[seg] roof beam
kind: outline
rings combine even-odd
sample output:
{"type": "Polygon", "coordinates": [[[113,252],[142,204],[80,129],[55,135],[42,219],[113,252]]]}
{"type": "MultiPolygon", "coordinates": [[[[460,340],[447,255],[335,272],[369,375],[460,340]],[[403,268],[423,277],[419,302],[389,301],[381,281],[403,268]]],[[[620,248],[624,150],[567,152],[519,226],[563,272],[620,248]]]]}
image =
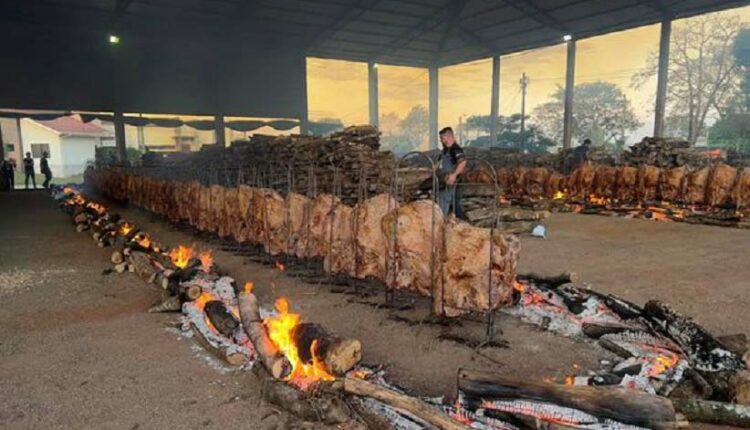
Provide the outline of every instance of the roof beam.
{"type": "Polygon", "coordinates": [[[345,8],[330,21],[319,35],[310,43],[309,47],[314,47],[332,36],[342,28],[352,21],[363,15],[366,11],[375,6],[380,0],[357,0],[350,6],[345,8]]]}
{"type": "Polygon", "coordinates": [[[422,35],[429,32],[450,18],[450,8],[438,8],[436,12],[421,20],[419,23],[396,36],[388,48],[382,50],[374,55],[372,59],[374,61],[380,60],[384,57],[391,55],[422,35]]]}
{"type": "Polygon", "coordinates": [[[521,12],[529,18],[543,25],[560,31],[564,33],[570,33],[565,24],[551,16],[548,12],[542,9],[532,2],[532,0],[502,0],[505,4],[512,7],[521,12]]]}
{"type": "Polygon", "coordinates": [[[448,41],[453,34],[456,28],[459,24],[461,15],[464,8],[468,0],[452,0],[451,9],[451,15],[449,23],[443,33],[439,44],[438,49],[439,54],[443,51],[448,41]]]}

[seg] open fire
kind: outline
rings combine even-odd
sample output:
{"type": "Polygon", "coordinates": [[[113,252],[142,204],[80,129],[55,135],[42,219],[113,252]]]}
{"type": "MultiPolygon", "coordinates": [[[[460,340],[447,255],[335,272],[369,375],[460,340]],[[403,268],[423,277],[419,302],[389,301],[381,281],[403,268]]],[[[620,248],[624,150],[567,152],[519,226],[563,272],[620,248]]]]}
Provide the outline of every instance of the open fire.
{"type": "Polygon", "coordinates": [[[212,250],[208,250],[200,253],[198,257],[201,263],[201,269],[205,272],[209,273],[214,263],[214,256],[212,250]]]}
{"type": "Polygon", "coordinates": [[[187,267],[194,254],[194,251],[192,247],[187,247],[183,245],[180,245],[176,248],[174,248],[170,251],[169,256],[174,265],[179,268],[183,269],[187,267]]]}
{"type": "Polygon", "coordinates": [[[281,297],[274,302],[277,314],[264,319],[264,323],[267,329],[269,337],[274,344],[288,360],[292,367],[292,371],[286,380],[299,388],[304,389],[319,381],[331,381],[335,379],[317,358],[318,341],[313,339],[310,349],[310,354],[312,358],[312,364],[307,364],[302,362],[294,336],[295,329],[300,323],[300,315],[289,311],[289,304],[287,298],[281,297]]]}

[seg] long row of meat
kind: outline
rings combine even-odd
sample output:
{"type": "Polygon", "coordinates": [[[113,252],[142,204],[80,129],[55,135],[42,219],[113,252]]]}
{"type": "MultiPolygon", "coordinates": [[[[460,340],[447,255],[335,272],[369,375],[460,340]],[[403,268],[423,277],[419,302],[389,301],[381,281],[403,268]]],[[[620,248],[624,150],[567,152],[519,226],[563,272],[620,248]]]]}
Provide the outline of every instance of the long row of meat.
{"type": "Polygon", "coordinates": [[[444,219],[440,210],[432,201],[422,200],[399,206],[389,194],[378,194],[352,207],[345,204],[332,194],[320,194],[314,198],[291,192],[285,197],[273,190],[242,185],[238,187],[205,186],[197,182],[173,182],[152,177],[132,175],[117,169],[99,169],[88,172],[86,180],[100,192],[113,199],[130,203],[167,218],[172,222],[184,221],[201,230],[232,238],[239,242],[260,245],[271,255],[290,255],[302,259],[323,258],[325,272],[332,274],[342,273],[359,279],[376,278],[392,288],[410,290],[433,298],[434,312],[451,316],[470,311],[485,311],[510,303],[515,279],[519,248],[518,239],[452,219],[444,219]]]}
{"type": "Polygon", "coordinates": [[[617,167],[602,165],[593,165],[586,163],[567,176],[546,168],[523,168],[499,169],[498,174],[499,185],[512,197],[554,197],[563,193],[569,198],[586,197],[592,195],[624,201],[648,201],[661,200],[678,203],[714,206],[733,204],[741,208],[750,208],[750,169],[738,169],[723,163],[718,163],[712,166],[692,170],[685,166],[668,169],[663,169],[652,166],[630,167],[617,167]]]}

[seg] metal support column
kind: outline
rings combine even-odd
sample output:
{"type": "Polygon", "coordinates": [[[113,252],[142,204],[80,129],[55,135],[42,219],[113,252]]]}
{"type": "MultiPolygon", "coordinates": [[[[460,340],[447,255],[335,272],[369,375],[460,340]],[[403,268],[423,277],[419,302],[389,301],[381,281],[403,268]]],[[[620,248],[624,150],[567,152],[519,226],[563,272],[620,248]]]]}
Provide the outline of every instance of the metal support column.
{"type": "Polygon", "coordinates": [[[379,127],[379,110],[378,87],[378,82],[377,63],[372,62],[368,62],[368,77],[369,111],[369,120],[370,124],[376,127],[379,127]]]}
{"type": "Polygon", "coordinates": [[[222,114],[215,114],[214,118],[215,128],[215,143],[221,147],[226,146],[224,117],[222,114]]]}
{"type": "Polygon", "coordinates": [[[438,148],[438,115],[439,101],[438,103],[439,95],[439,69],[435,66],[429,67],[429,137],[428,139],[429,149],[438,148]]]}
{"type": "Polygon", "coordinates": [[[576,41],[575,39],[567,41],[567,56],[566,79],[564,99],[563,140],[563,149],[569,149],[571,146],[572,134],[574,87],[575,81],[576,41]]]}
{"type": "Polygon", "coordinates": [[[500,75],[501,59],[499,55],[493,57],[492,62],[492,79],[491,94],[490,117],[490,144],[493,145],[497,142],[497,121],[499,113],[500,80],[500,75]]]}
{"type": "Polygon", "coordinates": [[[670,43],[671,31],[671,19],[664,19],[661,24],[660,46],[659,53],[656,99],[655,106],[654,137],[662,137],[664,134],[664,129],[665,107],[667,91],[670,43]]]}
{"type": "Polygon", "coordinates": [[[125,128],[123,113],[117,110],[114,114],[115,143],[117,148],[118,160],[121,164],[126,164],[127,158],[125,128]]]}
{"type": "Polygon", "coordinates": [[[300,134],[305,135],[310,134],[309,117],[309,99],[307,77],[307,67],[303,77],[303,90],[304,98],[301,115],[299,119],[299,130],[300,134]]]}

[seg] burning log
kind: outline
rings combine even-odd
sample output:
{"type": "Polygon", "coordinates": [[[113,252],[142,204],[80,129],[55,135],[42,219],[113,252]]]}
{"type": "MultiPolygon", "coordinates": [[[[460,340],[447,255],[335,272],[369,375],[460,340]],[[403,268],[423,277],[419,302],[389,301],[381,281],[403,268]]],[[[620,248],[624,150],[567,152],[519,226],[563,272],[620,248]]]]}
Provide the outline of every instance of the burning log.
{"type": "Polygon", "coordinates": [[[468,396],[483,399],[497,399],[541,401],[579,410],[599,417],[611,419],[622,423],[657,429],[671,429],[677,426],[675,410],[668,399],[629,389],[618,387],[586,386],[573,386],[537,383],[511,379],[491,373],[459,369],[458,386],[460,392],[468,396]]]}
{"type": "Polygon", "coordinates": [[[342,339],[328,333],[322,326],[312,323],[301,323],[292,330],[292,338],[297,347],[300,360],[304,363],[311,364],[315,361],[323,362],[329,371],[336,375],[343,375],[357,365],[361,359],[361,343],[355,339],[342,339]],[[316,347],[312,348],[315,342],[316,347]],[[313,348],[315,353],[313,358],[313,348]]]}
{"type": "Polygon", "coordinates": [[[669,337],[679,345],[689,356],[691,363],[697,370],[705,372],[732,371],[743,370],[745,366],[740,357],[724,348],[722,344],[705,329],[688,318],[681,315],[666,305],[658,301],[648,301],[644,307],[643,315],[656,331],[669,337]]]}
{"type": "Polygon", "coordinates": [[[239,323],[227,308],[223,302],[219,300],[212,300],[205,303],[204,310],[210,322],[211,322],[218,332],[228,338],[232,337],[235,330],[239,327],[239,323]]]}
{"type": "Polygon", "coordinates": [[[684,415],[688,420],[698,422],[733,426],[737,427],[750,428],[750,407],[736,404],[695,399],[673,399],[672,402],[676,411],[684,415]]]}
{"type": "Polygon", "coordinates": [[[470,427],[455,420],[443,412],[416,398],[405,395],[386,388],[355,377],[346,377],[344,380],[344,391],[349,394],[373,398],[386,404],[409,412],[421,419],[429,423],[442,430],[469,430],[470,427]]]}
{"type": "Polygon", "coordinates": [[[578,281],[578,275],[574,272],[566,272],[555,275],[542,275],[531,272],[530,273],[520,274],[517,277],[518,279],[532,282],[536,284],[542,284],[553,289],[559,286],[569,283],[574,283],[578,281]]]}
{"type": "Polygon", "coordinates": [[[244,329],[254,346],[260,360],[275,379],[284,379],[291,373],[292,369],[291,363],[285,358],[274,344],[269,337],[260,314],[260,310],[257,298],[251,291],[252,283],[238,294],[238,305],[240,317],[244,329]]]}

